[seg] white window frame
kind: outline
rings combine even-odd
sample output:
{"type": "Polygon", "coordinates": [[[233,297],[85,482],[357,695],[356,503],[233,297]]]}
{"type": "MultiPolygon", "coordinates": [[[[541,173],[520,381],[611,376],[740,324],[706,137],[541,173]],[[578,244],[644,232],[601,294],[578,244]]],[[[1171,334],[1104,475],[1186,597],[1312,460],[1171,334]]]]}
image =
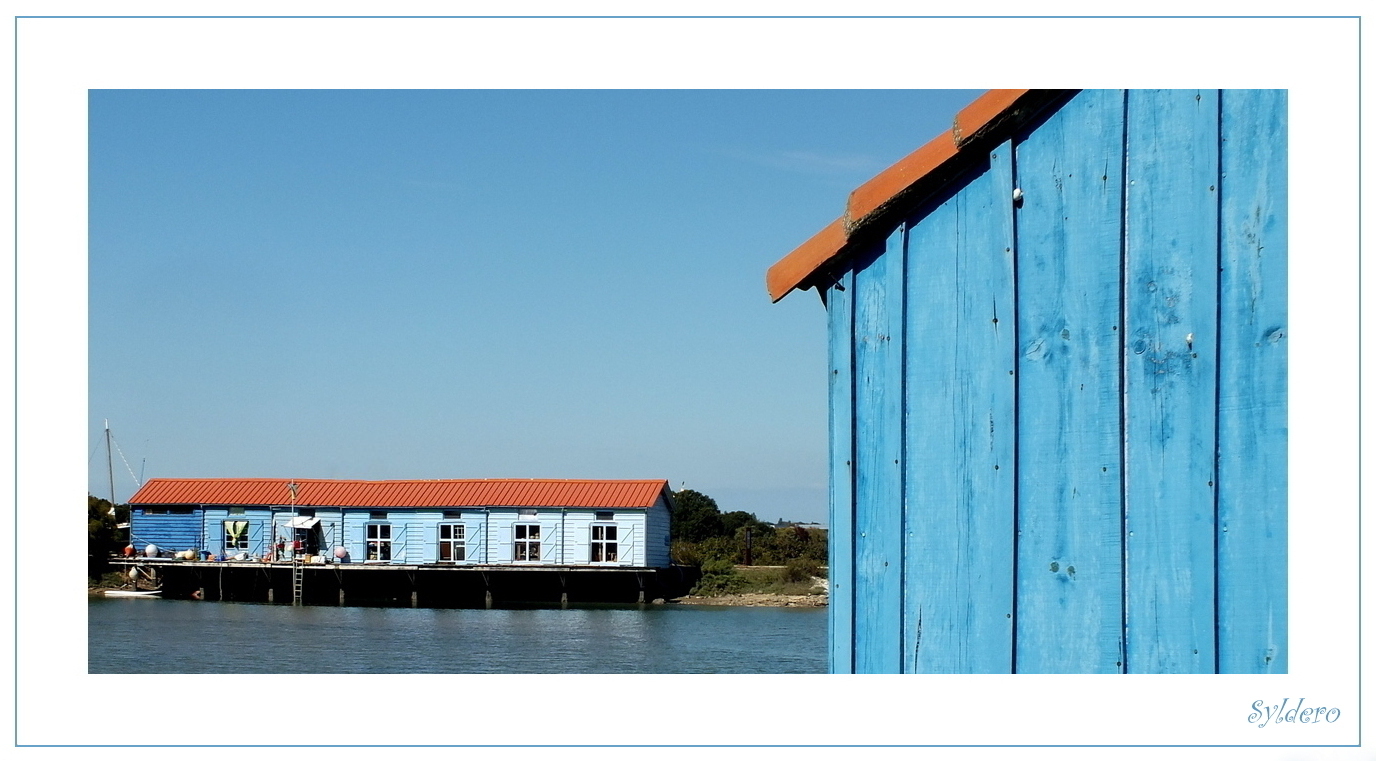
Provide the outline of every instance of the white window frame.
{"type": "Polygon", "coordinates": [[[541,531],[539,522],[530,522],[528,523],[514,523],[513,528],[513,562],[541,562],[541,531]]]}
{"type": "Polygon", "coordinates": [[[437,552],[437,562],[446,563],[464,562],[466,558],[466,527],[464,523],[457,523],[447,522],[439,524],[437,534],[438,545],[437,552]],[[444,547],[449,547],[449,558],[444,558],[444,547]],[[450,535],[445,537],[446,532],[450,535]]]}
{"type": "Polygon", "coordinates": [[[366,562],[390,562],[392,555],[392,523],[377,522],[365,524],[365,532],[366,562]],[[383,553],[387,557],[382,557],[383,553]]]}
{"type": "Polygon", "coordinates": [[[618,523],[593,523],[590,527],[589,562],[594,563],[616,563],[620,561],[618,523]],[[607,535],[610,528],[611,537],[607,535]],[[607,556],[610,549],[610,557],[607,556]]]}

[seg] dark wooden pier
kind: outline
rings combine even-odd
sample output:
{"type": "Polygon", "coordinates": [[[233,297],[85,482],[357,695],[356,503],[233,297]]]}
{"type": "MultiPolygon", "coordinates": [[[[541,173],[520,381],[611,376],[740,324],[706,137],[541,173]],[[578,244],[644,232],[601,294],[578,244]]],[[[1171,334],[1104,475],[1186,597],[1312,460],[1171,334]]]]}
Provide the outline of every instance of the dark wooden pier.
{"type": "Polygon", "coordinates": [[[217,562],[143,558],[111,559],[111,564],[125,572],[136,567],[147,586],[150,582],[162,590],[163,598],[315,605],[365,605],[487,608],[529,604],[566,605],[573,603],[644,603],[684,595],[696,580],[698,569],[685,567],[659,568],[483,565],[428,565],[228,561],[217,562]]]}

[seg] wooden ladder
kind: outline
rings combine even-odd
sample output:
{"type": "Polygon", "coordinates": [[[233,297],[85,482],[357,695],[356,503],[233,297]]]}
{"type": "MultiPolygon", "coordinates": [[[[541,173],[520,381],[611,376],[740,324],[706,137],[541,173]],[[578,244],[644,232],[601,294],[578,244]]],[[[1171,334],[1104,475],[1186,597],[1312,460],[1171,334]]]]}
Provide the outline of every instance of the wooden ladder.
{"type": "Polygon", "coordinates": [[[304,565],[302,558],[299,554],[295,554],[292,559],[292,575],[293,597],[293,604],[298,606],[302,604],[302,596],[304,569],[304,565]]]}

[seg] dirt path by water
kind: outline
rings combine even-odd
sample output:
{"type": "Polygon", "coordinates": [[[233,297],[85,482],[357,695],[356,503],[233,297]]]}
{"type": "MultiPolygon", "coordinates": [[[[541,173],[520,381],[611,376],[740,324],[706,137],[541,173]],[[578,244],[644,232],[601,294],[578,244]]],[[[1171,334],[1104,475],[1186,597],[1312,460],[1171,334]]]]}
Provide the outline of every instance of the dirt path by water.
{"type": "Polygon", "coordinates": [[[828,582],[823,578],[814,576],[811,594],[784,594],[760,592],[750,592],[709,596],[697,596],[689,595],[674,599],[672,603],[695,605],[792,607],[826,607],[828,603],[828,582]]]}
{"type": "Polygon", "coordinates": [[[744,593],[710,597],[688,596],[677,598],[670,602],[677,604],[700,605],[739,606],[800,607],[825,607],[829,603],[827,594],[803,595],[789,595],[762,593],[744,593]]]}

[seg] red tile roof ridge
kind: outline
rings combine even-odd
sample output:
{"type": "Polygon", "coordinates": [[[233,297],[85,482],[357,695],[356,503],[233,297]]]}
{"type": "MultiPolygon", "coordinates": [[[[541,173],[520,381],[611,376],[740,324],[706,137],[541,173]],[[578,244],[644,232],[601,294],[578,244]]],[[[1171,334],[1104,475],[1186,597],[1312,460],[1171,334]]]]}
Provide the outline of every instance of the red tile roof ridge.
{"type": "Polygon", "coordinates": [[[261,478],[154,478],[146,482],[129,500],[130,504],[279,505],[365,507],[523,506],[610,507],[650,507],[669,490],[667,479],[542,479],[534,478],[367,480],[261,478]]]}
{"type": "Polygon", "coordinates": [[[1072,90],[993,89],[988,91],[957,113],[950,127],[849,194],[845,213],[773,265],[766,275],[766,285],[772,301],[777,302],[796,288],[810,287],[808,281],[845,256],[850,246],[868,226],[914,203],[937,189],[949,179],[943,175],[962,158],[966,149],[986,144],[988,138],[1008,132],[1032,119],[1044,108],[1072,90]]]}
{"type": "Polygon", "coordinates": [[[338,479],[316,478],[266,477],[156,477],[148,479],[148,483],[155,481],[214,482],[282,482],[347,483],[430,483],[441,482],[445,483],[458,482],[562,482],[585,483],[667,483],[667,479],[589,479],[531,478],[468,478],[446,479],[338,479]]]}

